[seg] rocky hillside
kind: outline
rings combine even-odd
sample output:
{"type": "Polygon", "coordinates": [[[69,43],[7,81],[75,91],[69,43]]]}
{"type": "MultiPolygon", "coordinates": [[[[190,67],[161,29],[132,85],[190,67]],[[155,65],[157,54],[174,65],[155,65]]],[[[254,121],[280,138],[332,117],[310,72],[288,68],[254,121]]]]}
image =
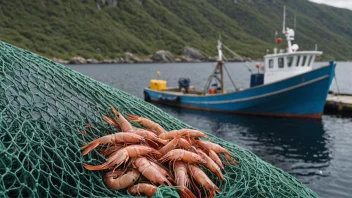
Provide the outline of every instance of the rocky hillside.
{"type": "MultiPolygon", "coordinates": [[[[352,59],[352,11],[317,4],[304,0],[162,0],[5,0],[0,2],[0,40],[22,47],[51,58],[69,59],[75,56],[100,60],[108,58],[113,59],[126,56],[126,52],[132,53],[140,58],[145,59],[159,50],[170,51],[175,57],[181,57],[188,46],[198,49],[202,56],[216,56],[216,41],[220,34],[224,43],[239,55],[256,59],[262,57],[266,50],[274,48],[274,31],[281,31],[282,11],[283,6],[287,5],[288,9],[287,24],[292,27],[295,12],[297,17],[297,23],[296,42],[300,45],[300,49],[314,49],[315,43],[324,53],[323,59],[334,58],[338,60],[345,60],[352,59]]],[[[284,43],[279,47],[284,48],[284,43]]]]}

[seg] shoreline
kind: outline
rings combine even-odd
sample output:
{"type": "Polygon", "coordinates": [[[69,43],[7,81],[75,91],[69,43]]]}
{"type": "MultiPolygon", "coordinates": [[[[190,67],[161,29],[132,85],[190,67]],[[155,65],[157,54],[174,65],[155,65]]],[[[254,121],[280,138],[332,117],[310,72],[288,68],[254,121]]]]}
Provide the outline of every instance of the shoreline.
{"type": "MultiPolygon", "coordinates": [[[[179,64],[186,63],[215,63],[218,61],[188,61],[190,62],[184,61],[164,62],[115,62],[107,63],[102,61],[98,62],[91,63],[85,62],[87,63],[73,63],[68,61],[62,62],[55,61],[51,59],[50,60],[52,61],[59,64],[68,65],[95,65],[93,64],[99,65],[103,65],[120,64],[164,64],[181,63],[179,64]]],[[[254,60],[250,61],[228,61],[228,63],[239,63],[244,62],[242,63],[249,62],[263,62],[258,60],[257,60],[254,60]]]]}
{"type": "MultiPolygon", "coordinates": [[[[85,59],[81,57],[77,58],[78,57],[75,57],[70,60],[66,60],[55,58],[51,58],[50,60],[57,63],[66,65],[67,64],[73,64],[71,65],[78,64],[155,64],[176,63],[213,63],[217,62],[217,59],[213,58],[201,59],[189,59],[191,58],[184,59],[166,60],[158,61],[154,61],[149,59],[129,60],[124,60],[123,58],[111,59],[105,59],[100,61],[95,59],[94,60],[90,59],[85,59]]],[[[261,62],[264,60],[256,60],[246,59],[242,60],[234,59],[230,59],[226,61],[229,62],[261,62]]]]}
{"type": "MultiPolygon", "coordinates": [[[[82,57],[74,57],[69,60],[67,60],[56,58],[48,58],[52,61],[59,64],[68,65],[68,64],[73,65],[98,64],[102,64],[100,65],[109,64],[154,64],[177,63],[216,63],[217,59],[213,57],[208,57],[200,59],[194,59],[186,57],[176,58],[171,58],[159,59],[153,60],[149,58],[145,59],[141,59],[133,56],[133,58],[125,58],[105,59],[101,60],[93,59],[90,58],[86,59],[82,57]]],[[[239,59],[237,58],[233,58],[227,60],[228,63],[253,62],[258,62],[260,63],[264,61],[263,59],[259,59],[243,58],[239,59]]],[[[315,62],[328,62],[331,60],[318,60],[315,62]]],[[[341,61],[333,60],[336,62],[345,62],[347,63],[352,62],[351,60],[347,61],[341,61]]]]}
{"type": "MultiPolygon", "coordinates": [[[[213,57],[205,56],[198,50],[194,48],[190,47],[185,47],[184,51],[182,56],[175,56],[171,53],[169,51],[161,50],[156,51],[154,54],[147,56],[149,57],[140,58],[133,54],[129,52],[125,52],[125,57],[119,57],[103,59],[87,58],[80,56],[71,57],[69,60],[66,60],[54,57],[51,58],[52,61],[57,63],[64,64],[127,64],[136,63],[140,64],[149,63],[189,63],[212,62],[217,62],[217,57],[213,57]]],[[[238,55],[228,59],[227,62],[241,62],[252,61],[252,58],[243,57],[238,55]]]]}

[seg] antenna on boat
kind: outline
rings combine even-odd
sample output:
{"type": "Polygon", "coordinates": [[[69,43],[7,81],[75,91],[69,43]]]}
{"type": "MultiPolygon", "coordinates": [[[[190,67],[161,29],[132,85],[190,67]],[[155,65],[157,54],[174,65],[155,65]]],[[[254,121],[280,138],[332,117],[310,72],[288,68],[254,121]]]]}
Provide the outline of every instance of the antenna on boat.
{"type": "Polygon", "coordinates": [[[286,18],[286,6],[284,6],[283,19],[283,32],[281,33],[286,34],[285,26],[286,18]]]}
{"type": "Polygon", "coordinates": [[[296,13],[295,11],[294,20],[294,29],[296,32],[296,13]]]}
{"type": "MultiPolygon", "coordinates": [[[[294,30],[287,27],[285,27],[286,15],[286,6],[284,6],[283,19],[283,33],[286,37],[287,43],[288,44],[287,49],[288,53],[292,53],[293,52],[291,41],[293,41],[294,40],[295,32],[294,30]]],[[[295,46],[295,50],[297,48],[298,50],[298,46],[296,48],[295,46]]]]}
{"type": "MultiPolygon", "coordinates": [[[[218,56],[218,62],[221,62],[223,57],[222,48],[221,50],[222,45],[221,41],[222,40],[218,40],[217,51],[218,49],[218,54],[219,58],[218,56]]],[[[221,39],[221,37],[219,38],[221,39]]]]}

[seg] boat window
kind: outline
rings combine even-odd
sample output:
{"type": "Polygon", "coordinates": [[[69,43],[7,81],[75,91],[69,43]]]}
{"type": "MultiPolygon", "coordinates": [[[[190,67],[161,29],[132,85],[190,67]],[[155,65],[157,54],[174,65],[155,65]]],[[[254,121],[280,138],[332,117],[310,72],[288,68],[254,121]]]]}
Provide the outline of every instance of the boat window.
{"type": "Polygon", "coordinates": [[[302,66],[305,66],[306,61],[307,57],[308,56],[303,56],[302,66]]]}
{"type": "Polygon", "coordinates": [[[273,68],[274,64],[273,63],[273,59],[270,59],[269,62],[269,68],[273,68]]]}
{"type": "Polygon", "coordinates": [[[297,60],[296,65],[298,68],[300,61],[300,56],[297,56],[297,60]]]}
{"type": "Polygon", "coordinates": [[[280,68],[284,68],[284,58],[278,58],[278,67],[280,68]]]}
{"type": "Polygon", "coordinates": [[[293,57],[291,56],[289,57],[287,57],[288,68],[289,67],[291,67],[293,62],[293,57]]]}
{"type": "Polygon", "coordinates": [[[313,57],[314,56],[310,56],[308,64],[309,67],[312,63],[313,57]]]}

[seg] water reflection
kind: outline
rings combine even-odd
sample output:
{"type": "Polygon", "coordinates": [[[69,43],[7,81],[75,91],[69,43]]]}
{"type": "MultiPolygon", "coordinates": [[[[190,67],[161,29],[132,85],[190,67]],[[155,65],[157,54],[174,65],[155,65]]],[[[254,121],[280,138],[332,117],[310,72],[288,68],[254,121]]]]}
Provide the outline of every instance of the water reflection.
{"type": "Polygon", "coordinates": [[[174,108],[163,106],[159,106],[160,108],[194,127],[210,132],[221,138],[246,148],[258,155],[262,159],[294,175],[307,176],[316,174],[323,176],[321,170],[329,166],[331,158],[331,154],[328,135],[325,131],[321,120],[292,119],[250,116],[233,115],[174,108]]]}

